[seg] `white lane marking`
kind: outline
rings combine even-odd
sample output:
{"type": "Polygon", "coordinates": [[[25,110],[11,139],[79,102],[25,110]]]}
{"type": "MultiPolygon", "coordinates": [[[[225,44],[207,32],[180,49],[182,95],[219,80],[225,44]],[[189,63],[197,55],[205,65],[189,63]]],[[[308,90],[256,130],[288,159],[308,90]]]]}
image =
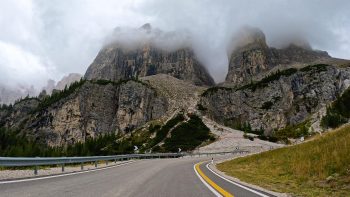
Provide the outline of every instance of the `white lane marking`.
{"type": "Polygon", "coordinates": [[[204,185],[212,192],[218,197],[224,197],[220,194],[213,188],[204,180],[203,179],[198,173],[195,167],[196,165],[195,163],[193,167],[193,168],[196,174],[204,185]]]}
{"type": "Polygon", "coordinates": [[[206,168],[210,170],[213,173],[219,177],[233,184],[246,190],[256,194],[262,197],[270,197],[264,194],[249,188],[245,186],[230,180],[222,176],[214,171],[209,167],[209,162],[206,166],[206,168]]]}
{"type": "Polygon", "coordinates": [[[54,178],[59,177],[68,176],[73,175],[80,174],[97,171],[108,169],[125,165],[136,162],[134,161],[129,161],[131,162],[126,162],[107,167],[95,169],[83,171],[78,172],[74,172],[65,174],[54,175],[42,177],[32,178],[16,180],[6,181],[2,181],[1,180],[0,185],[3,184],[15,183],[24,182],[39,180],[54,178]]]}

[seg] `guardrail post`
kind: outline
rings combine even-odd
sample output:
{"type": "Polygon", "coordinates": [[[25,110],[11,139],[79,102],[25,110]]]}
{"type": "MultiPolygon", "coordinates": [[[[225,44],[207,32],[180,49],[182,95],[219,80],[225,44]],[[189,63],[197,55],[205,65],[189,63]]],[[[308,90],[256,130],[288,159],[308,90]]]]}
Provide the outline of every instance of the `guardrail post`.
{"type": "Polygon", "coordinates": [[[95,168],[97,168],[97,161],[95,161],[95,168]]]}
{"type": "Polygon", "coordinates": [[[116,159],[114,159],[114,163],[116,164],[116,159]]]}
{"type": "Polygon", "coordinates": [[[63,163],[61,167],[62,168],[62,172],[66,171],[65,170],[65,164],[63,163]]]}
{"type": "Polygon", "coordinates": [[[83,161],[81,164],[81,170],[85,169],[84,168],[83,161]]]}
{"type": "Polygon", "coordinates": [[[106,162],[106,167],[108,164],[108,160],[104,161],[106,162]]]}
{"type": "Polygon", "coordinates": [[[34,169],[34,175],[38,175],[38,166],[35,166],[34,169]]]}

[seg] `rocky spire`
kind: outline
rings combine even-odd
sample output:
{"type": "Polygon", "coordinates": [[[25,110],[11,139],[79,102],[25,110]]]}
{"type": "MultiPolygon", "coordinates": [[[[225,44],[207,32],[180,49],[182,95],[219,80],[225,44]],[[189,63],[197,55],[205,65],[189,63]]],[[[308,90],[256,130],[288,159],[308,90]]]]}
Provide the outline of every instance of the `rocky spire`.
{"type": "MultiPolygon", "coordinates": [[[[93,62],[86,71],[85,78],[89,80],[98,79],[102,79],[116,81],[153,75],[161,73],[169,75],[179,79],[191,82],[196,85],[202,85],[209,86],[214,85],[214,81],[205,68],[196,58],[192,49],[187,47],[178,49],[174,51],[163,50],[153,45],[153,42],[140,42],[142,43],[131,49],[123,47],[117,43],[106,45],[99,53],[93,62]]],[[[139,30],[153,31],[150,24],[147,23],[138,29],[139,30]]]]}
{"type": "Polygon", "coordinates": [[[267,45],[264,33],[257,28],[245,27],[233,37],[232,47],[229,54],[229,69],[226,78],[226,83],[236,86],[242,86],[256,80],[269,73],[274,67],[279,66],[285,67],[292,64],[313,62],[317,60],[330,58],[327,52],[321,51],[314,51],[308,43],[304,40],[295,40],[287,47],[280,49],[271,48],[267,45]]]}

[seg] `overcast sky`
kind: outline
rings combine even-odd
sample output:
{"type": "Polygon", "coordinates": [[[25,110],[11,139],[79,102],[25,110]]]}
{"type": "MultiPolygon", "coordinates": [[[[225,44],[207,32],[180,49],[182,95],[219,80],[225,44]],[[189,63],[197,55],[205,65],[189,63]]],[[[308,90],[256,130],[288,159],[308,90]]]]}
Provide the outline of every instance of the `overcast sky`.
{"type": "Polygon", "coordinates": [[[74,72],[83,74],[96,55],[104,42],[106,37],[116,26],[127,27],[138,27],[146,23],[151,23],[153,27],[168,31],[182,30],[190,32],[193,36],[196,53],[217,81],[223,80],[227,71],[227,58],[226,49],[234,32],[243,25],[255,26],[263,30],[270,45],[276,45],[288,35],[299,35],[308,40],[313,48],[327,51],[334,57],[350,59],[350,0],[255,0],[147,0],[116,0],[112,1],[102,0],[0,0],[0,70],[1,74],[0,84],[11,85],[34,85],[38,88],[44,86],[49,78],[59,80],[63,75],[74,72]]]}

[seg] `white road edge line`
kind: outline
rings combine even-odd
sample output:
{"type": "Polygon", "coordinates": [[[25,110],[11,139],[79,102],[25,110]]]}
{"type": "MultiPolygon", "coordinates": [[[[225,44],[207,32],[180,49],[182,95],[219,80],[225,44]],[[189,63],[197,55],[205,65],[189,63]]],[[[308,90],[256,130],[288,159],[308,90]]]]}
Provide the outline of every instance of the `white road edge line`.
{"type": "Polygon", "coordinates": [[[0,181],[0,185],[3,184],[15,183],[24,182],[39,180],[54,178],[60,177],[73,175],[80,174],[97,171],[108,169],[125,165],[136,162],[134,161],[129,161],[131,162],[126,162],[119,164],[118,164],[111,166],[102,168],[87,170],[85,171],[75,172],[64,174],[54,175],[42,177],[32,178],[16,180],[6,181],[0,181]]]}
{"type": "Polygon", "coordinates": [[[256,194],[262,197],[270,197],[266,195],[255,190],[249,188],[245,186],[230,180],[226,178],[212,170],[209,166],[209,162],[206,166],[206,168],[219,177],[239,187],[241,187],[241,188],[256,194]]]}
{"type": "Polygon", "coordinates": [[[203,184],[213,193],[218,197],[224,197],[220,194],[213,188],[207,183],[203,179],[198,173],[195,167],[196,165],[195,163],[193,167],[193,168],[196,174],[203,184]]]}

